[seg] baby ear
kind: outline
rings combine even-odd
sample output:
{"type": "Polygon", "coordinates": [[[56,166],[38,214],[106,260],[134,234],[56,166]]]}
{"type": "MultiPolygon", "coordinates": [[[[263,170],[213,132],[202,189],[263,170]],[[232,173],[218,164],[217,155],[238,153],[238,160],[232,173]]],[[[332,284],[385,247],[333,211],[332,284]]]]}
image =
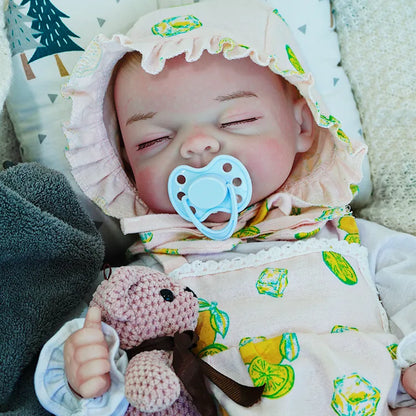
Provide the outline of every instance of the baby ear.
{"type": "Polygon", "coordinates": [[[294,116],[299,128],[296,140],[297,152],[302,153],[308,151],[312,145],[314,140],[315,135],[316,127],[314,119],[312,114],[307,104],[305,99],[303,97],[298,99],[294,103],[294,116]]]}

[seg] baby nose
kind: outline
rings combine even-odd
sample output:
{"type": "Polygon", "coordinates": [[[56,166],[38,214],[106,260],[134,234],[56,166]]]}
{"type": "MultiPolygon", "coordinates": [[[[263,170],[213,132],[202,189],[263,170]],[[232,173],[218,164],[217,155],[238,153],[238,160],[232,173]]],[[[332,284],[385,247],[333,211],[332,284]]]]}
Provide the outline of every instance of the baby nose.
{"type": "Polygon", "coordinates": [[[181,146],[181,155],[183,158],[188,159],[197,156],[201,156],[207,153],[212,154],[217,153],[220,149],[220,144],[218,140],[204,128],[200,127],[195,127],[184,133],[184,138],[183,142],[181,146]]]}

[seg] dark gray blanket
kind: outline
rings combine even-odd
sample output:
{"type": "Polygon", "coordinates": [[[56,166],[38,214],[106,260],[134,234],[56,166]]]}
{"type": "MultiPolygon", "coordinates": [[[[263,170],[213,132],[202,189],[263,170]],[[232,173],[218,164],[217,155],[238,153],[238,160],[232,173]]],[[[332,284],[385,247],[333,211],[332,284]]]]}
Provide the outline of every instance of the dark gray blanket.
{"type": "Polygon", "coordinates": [[[43,345],[63,323],[67,315],[78,305],[89,290],[101,267],[104,254],[103,242],[93,223],[80,207],[75,195],[64,176],[57,172],[32,163],[16,165],[0,173],[0,397],[0,415],[30,416],[47,415],[36,400],[33,385],[33,376],[38,354],[43,345]]]}

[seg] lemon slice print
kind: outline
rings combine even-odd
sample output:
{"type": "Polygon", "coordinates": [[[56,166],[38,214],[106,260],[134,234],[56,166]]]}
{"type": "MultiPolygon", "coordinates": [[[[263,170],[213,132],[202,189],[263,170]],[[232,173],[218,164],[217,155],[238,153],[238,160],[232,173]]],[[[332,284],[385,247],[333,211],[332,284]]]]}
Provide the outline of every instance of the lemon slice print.
{"type": "Polygon", "coordinates": [[[272,364],[268,362],[260,357],[256,357],[250,364],[248,371],[254,385],[259,386],[266,385],[262,396],[272,399],[276,399],[285,395],[291,390],[294,384],[294,371],[292,367],[288,365],[272,364]]]}
{"type": "Polygon", "coordinates": [[[197,17],[190,15],[185,16],[177,16],[165,19],[158,23],[153,26],[151,30],[153,34],[158,35],[162,37],[169,37],[188,32],[195,29],[202,27],[202,24],[197,17]]]}
{"type": "Polygon", "coordinates": [[[355,218],[350,215],[347,215],[340,218],[338,224],[338,228],[342,230],[347,232],[347,234],[344,239],[349,243],[360,243],[359,231],[356,222],[355,218]]]}
{"type": "Polygon", "coordinates": [[[354,285],[358,282],[357,276],[354,270],[347,260],[340,254],[336,252],[330,251],[323,251],[322,254],[323,260],[325,264],[334,275],[342,282],[348,285],[354,285]]]}
{"type": "Polygon", "coordinates": [[[299,240],[309,238],[315,236],[320,230],[320,228],[315,228],[317,229],[307,232],[301,232],[297,233],[294,235],[295,239],[299,240]]]}
{"type": "Polygon", "coordinates": [[[233,238],[237,238],[252,237],[257,235],[261,232],[260,231],[257,227],[253,226],[249,226],[236,231],[232,236],[233,238]]]}

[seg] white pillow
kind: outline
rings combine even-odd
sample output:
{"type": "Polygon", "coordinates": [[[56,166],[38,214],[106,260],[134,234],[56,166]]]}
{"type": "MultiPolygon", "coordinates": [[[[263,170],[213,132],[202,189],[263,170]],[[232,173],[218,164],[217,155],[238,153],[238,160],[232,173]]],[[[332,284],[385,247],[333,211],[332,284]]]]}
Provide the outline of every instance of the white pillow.
{"type": "MultiPolygon", "coordinates": [[[[193,0],[88,0],[79,0],[46,2],[41,21],[50,22],[48,27],[38,27],[39,17],[32,13],[30,0],[22,0],[22,7],[9,0],[5,15],[12,52],[13,79],[7,102],[7,107],[19,141],[23,161],[36,161],[65,173],[77,191],[82,194],[69,173],[69,165],[64,155],[66,141],[61,128],[62,122],[68,120],[72,102],[63,99],[60,93],[61,85],[65,83],[74,65],[89,42],[98,32],[109,36],[115,32],[124,32],[143,14],[161,7],[189,4],[193,0]],[[44,33],[53,34],[49,47],[44,47],[44,33]],[[65,44],[70,47],[58,47],[65,44]]],[[[311,70],[316,73],[319,88],[330,109],[343,123],[343,129],[349,135],[358,139],[361,126],[348,81],[342,68],[338,66],[340,58],[336,34],[331,26],[329,0],[264,0],[279,11],[293,29],[303,49],[311,70]]],[[[107,246],[124,248],[130,241],[125,239],[123,243],[117,224],[103,215],[99,209],[81,195],[80,197],[100,229],[106,240],[112,240],[107,246]],[[114,243],[115,236],[118,240],[119,244],[114,243]]],[[[367,200],[370,193],[370,181],[367,173],[360,190],[358,202],[367,200]]]]}

